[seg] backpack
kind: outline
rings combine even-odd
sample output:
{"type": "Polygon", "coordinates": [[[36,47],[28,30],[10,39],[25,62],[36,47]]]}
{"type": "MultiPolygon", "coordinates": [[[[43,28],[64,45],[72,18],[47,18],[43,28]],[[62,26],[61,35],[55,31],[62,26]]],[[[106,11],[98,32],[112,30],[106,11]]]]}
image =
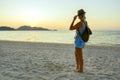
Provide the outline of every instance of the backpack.
{"type": "Polygon", "coordinates": [[[79,35],[82,39],[85,43],[86,42],[89,40],[89,37],[92,33],[91,29],[88,27],[87,22],[86,23],[85,29],[82,34],[80,33],[79,29],[77,30],[79,34],[79,35]]]}

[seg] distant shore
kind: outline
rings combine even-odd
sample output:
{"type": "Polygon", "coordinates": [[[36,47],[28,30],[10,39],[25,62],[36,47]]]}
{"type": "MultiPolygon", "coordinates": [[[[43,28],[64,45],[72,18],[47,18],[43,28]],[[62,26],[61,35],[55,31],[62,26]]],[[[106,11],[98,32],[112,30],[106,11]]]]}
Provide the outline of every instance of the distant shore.
{"type": "Polygon", "coordinates": [[[75,67],[74,49],[74,45],[72,44],[65,44],[49,43],[29,42],[8,41],[0,41],[0,79],[3,80],[47,80],[104,80],[102,79],[109,80],[119,80],[120,78],[120,47],[106,46],[102,46],[88,45],[87,44],[83,50],[84,60],[84,73],[78,73],[73,71],[73,70],[75,67]]]}
{"type": "Polygon", "coordinates": [[[34,27],[23,25],[25,26],[21,26],[16,29],[8,26],[0,26],[0,31],[29,31],[33,30],[38,31],[58,31],[55,29],[51,30],[53,29],[49,29],[41,27],[34,27]]]}

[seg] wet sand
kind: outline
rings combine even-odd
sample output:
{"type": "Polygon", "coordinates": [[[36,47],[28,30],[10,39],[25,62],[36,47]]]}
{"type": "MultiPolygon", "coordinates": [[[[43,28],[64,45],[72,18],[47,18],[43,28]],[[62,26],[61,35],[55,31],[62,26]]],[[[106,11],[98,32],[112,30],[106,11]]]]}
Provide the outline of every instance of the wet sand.
{"type": "Polygon", "coordinates": [[[83,48],[84,62],[84,73],[80,73],[72,71],[75,69],[74,46],[75,45],[69,44],[65,44],[45,43],[40,43],[26,42],[22,42],[4,41],[0,41],[0,80],[120,80],[120,47],[112,46],[102,46],[90,45],[86,45],[84,49],[83,48]]]}

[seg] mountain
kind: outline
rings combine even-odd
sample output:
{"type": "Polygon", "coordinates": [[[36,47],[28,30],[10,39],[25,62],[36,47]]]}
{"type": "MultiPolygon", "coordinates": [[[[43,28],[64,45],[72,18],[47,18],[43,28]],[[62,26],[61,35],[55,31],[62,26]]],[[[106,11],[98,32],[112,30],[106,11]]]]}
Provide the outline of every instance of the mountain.
{"type": "Polygon", "coordinates": [[[17,28],[17,30],[47,30],[48,31],[50,29],[40,27],[36,27],[26,26],[19,26],[21,27],[17,28]]]}
{"type": "Polygon", "coordinates": [[[16,29],[6,26],[0,26],[0,30],[14,30],[16,29]]]}
{"type": "Polygon", "coordinates": [[[29,30],[27,31],[32,30],[45,31],[58,31],[56,30],[51,30],[46,28],[40,27],[34,27],[23,25],[25,26],[20,26],[20,27],[16,29],[6,26],[0,26],[0,30],[2,31],[3,30],[12,30],[10,31],[14,30],[18,31],[19,30],[29,30]]]}

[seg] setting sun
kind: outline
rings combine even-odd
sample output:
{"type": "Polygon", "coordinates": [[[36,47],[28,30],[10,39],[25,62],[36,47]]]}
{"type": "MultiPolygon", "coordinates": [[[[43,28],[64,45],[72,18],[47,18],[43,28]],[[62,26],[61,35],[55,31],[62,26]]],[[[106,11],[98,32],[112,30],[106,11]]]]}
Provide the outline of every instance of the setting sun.
{"type": "Polygon", "coordinates": [[[20,19],[21,17],[21,21],[22,19],[25,23],[30,25],[33,26],[37,25],[43,18],[43,14],[39,12],[33,11],[27,11],[23,13],[22,12],[20,19]]]}

